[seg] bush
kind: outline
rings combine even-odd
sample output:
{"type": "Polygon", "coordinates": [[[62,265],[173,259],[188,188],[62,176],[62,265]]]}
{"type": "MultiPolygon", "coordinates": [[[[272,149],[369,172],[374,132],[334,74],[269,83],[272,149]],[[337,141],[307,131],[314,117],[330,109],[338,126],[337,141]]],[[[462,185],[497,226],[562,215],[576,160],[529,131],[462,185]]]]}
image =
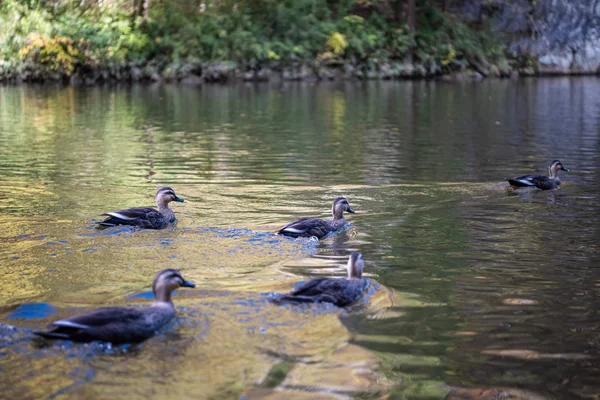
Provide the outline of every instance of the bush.
{"type": "Polygon", "coordinates": [[[0,7],[0,79],[15,75],[24,70],[36,70],[40,79],[47,75],[64,78],[80,72],[99,69],[115,70],[151,64],[158,71],[173,76],[173,66],[189,64],[198,65],[208,62],[233,62],[246,68],[256,68],[269,63],[286,64],[331,62],[363,65],[403,60],[411,47],[419,62],[449,65],[468,57],[484,60],[502,58],[505,50],[487,30],[473,30],[458,18],[431,8],[421,10],[418,21],[418,32],[409,36],[406,26],[375,12],[361,16],[352,14],[353,0],[217,0],[208,0],[200,5],[181,0],[154,2],[146,19],[133,15],[132,0],[105,0],[100,7],[96,1],[85,7],[71,5],[80,3],[61,0],[50,2],[39,0],[2,0],[0,7]]]}

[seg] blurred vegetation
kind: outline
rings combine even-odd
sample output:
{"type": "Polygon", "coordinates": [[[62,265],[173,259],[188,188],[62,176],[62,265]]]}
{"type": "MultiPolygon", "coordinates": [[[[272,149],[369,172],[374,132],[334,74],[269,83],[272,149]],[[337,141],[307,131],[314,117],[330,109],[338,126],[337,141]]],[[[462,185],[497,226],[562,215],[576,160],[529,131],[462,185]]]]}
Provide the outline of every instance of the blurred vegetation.
{"type": "Polygon", "coordinates": [[[84,74],[93,71],[116,77],[133,68],[149,68],[153,73],[168,78],[177,78],[207,63],[230,62],[245,70],[275,65],[280,66],[306,64],[313,66],[350,64],[355,66],[399,62],[411,59],[423,65],[434,64],[447,69],[463,65],[469,59],[495,63],[504,58],[504,49],[489,29],[481,25],[473,28],[455,14],[443,11],[435,1],[417,0],[415,8],[403,0],[236,0],[127,0],[0,0],[0,79],[20,76],[27,80],[64,79],[74,74],[84,74]],[[406,21],[410,13],[416,15],[416,29],[410,29],[406,21]]]}

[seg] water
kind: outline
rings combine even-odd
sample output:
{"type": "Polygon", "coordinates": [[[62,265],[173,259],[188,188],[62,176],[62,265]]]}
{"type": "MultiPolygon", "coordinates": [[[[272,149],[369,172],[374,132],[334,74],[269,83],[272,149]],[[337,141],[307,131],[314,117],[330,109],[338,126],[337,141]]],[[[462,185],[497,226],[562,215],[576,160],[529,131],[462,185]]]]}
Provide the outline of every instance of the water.
{"type": "Polygon", "coordinates": [[[528,398],[596,398],[600,390],[600,279],[599,267],[600,147],[600,80],[593,78],[554,79],[457,83],[411,82],[213,86],[137,86],[82,88],[43,86],[0,87],[0,376],[0,392],[7,398],[255,398],[376,397],[431,399],[479,390],[528,398]],[[199,285],[197,290],[180,290],[174,299],[179,316],[155,337],[138,346],[115,348],[98,344],[48,343],[32,340],[31,332],[51,321],[106,304],[148,304],[151,279],[159,269],[177,267],[187,279],[199,285]],[[267,302],[268,292],[288,290],[297,282],[311,276],[340,275],[350,251],[362,251],[369,277],[380,283],[355,310],[341,312],[329,307],[277,307],[267,302]],[[93,230],[101,212],[151,204],[157,187],[171,185],[186,202],[173,204],[180,224],[164,231],[93,230]],[[298,216],[328,216],[333,198],[344,194],[357,213],[348,217],[352,225],[341,234],[320,242],[275,237],[269,233],[298,216]],[[562,174],[562,189],[553,192],[507,191],[504,177],[545,170],[558,157],[572,172],[562,174]]]}

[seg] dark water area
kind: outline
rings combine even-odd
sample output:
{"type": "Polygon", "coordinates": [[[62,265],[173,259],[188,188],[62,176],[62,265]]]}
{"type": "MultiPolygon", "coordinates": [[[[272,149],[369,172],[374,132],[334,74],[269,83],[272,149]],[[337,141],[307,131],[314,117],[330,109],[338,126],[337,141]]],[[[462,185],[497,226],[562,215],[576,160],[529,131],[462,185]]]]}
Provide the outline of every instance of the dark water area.
{"type": "Polygon", "coordinates": [[[0,87],[0,393],[9,398],[299,398],[443,398],[452,388],[492,390],[519,398],[598,398],[600,387],[600,78],[558,78],[454,83],[429,82],[251,85],[190,87],[165,85],[81,88],[44,86],[0,87]],[[104,344],[47,343],[32,339],[31,332],[56,319],[104,305],[149,304],[150,285],[157,270],[175,267],[199,288],[176,293],[177,317],[155,337],[140,345],[114,348],[104,344]],[[268,293],[288,290],[297,282],[313,276],[341,276],[350,251],[362,251],[372,289],[354,309],[340,311],[332,307],[278,307],[268,302],[268,293]],[[123,228],[95,231],[93,222],[104,212],[137,206],[151,206],[157,187],[171,186],[186,202],[173,205],[180,223],[163,231],[135,231],[123,228]],[[333,198],[345,195],[357,213],[349,216],[347,230],[321,241],[276,237],[270,233],[297,217],[329,215],[333,198]],[[562,186],[556,191],[510,190],[504,178],[533,172],[544,173],[553,159],[560,159],[572,172],[561,172],[562,186]]]}

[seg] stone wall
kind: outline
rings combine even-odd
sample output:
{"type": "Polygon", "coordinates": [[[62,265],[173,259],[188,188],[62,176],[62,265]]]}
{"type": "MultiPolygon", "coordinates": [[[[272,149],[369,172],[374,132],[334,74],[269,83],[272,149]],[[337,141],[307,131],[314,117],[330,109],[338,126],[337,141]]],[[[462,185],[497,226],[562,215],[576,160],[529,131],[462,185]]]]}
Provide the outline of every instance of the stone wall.
{"type": "Polygon", "coordinates": [[[509,35],[510,49],[515,55],[531,58],[534,62],[532,66],[537,74],[543,75],[554,74],[600,74],[600,0],[471,0],[463,4],[463,12],[472,19],[491,18],[496,29],[509,35]]]}

